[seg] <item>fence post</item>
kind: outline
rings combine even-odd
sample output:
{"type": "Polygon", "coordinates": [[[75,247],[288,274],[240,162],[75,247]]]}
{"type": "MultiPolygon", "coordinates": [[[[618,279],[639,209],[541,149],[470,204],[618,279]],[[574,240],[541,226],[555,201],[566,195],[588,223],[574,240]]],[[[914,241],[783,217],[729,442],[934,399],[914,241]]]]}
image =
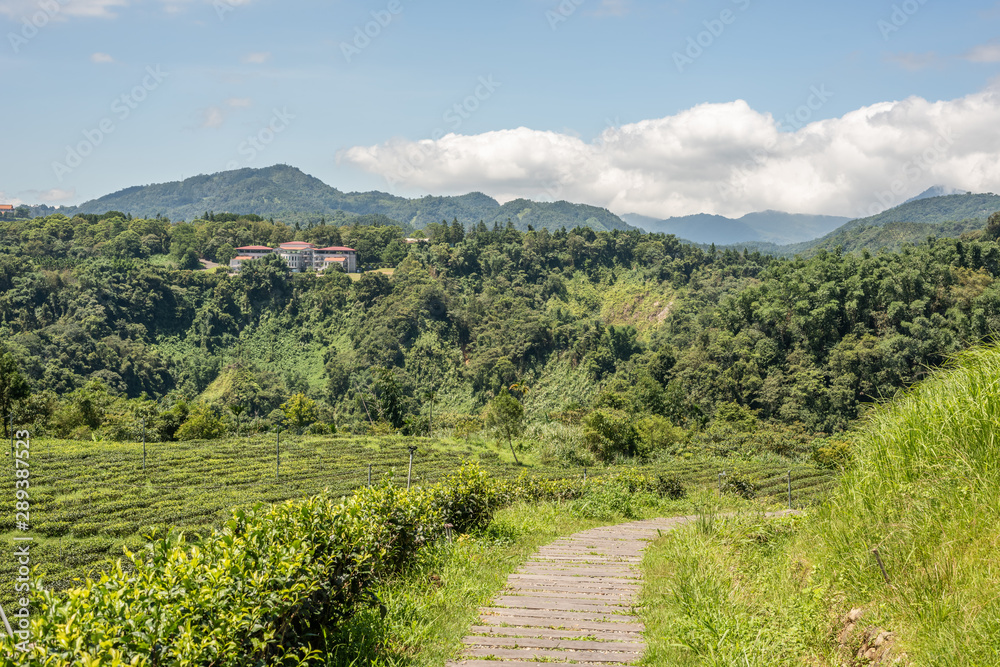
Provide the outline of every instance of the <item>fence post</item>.
{"type": "Polygon", "coordinates": [[[276,479],[280,478],[279,477],[280,471],[280,427],[278,427],[276,431],[276,479]]]}
{"type": "Polygon", "coordinates": [[[143,455],[143,468],[144,474],[146,471],[146,418],[143,418],[142,433],[143,455]]]}
{"type": "Polygon", "coordinates": [[[585,466],[583,469],[583,482],[586,483],[587,479],[587,469],[585,466]]]}
{"type": "Polygon", "coordinates": [[[372,465],[373,464],[369,463],[368,468],[368,487],[371,487],[372,481],[372,465]]]}
{"type": "Polygon", "coordinates": [[[413,457],[415,452],[417,448],[413,446],[408,447],[409,451],[409,465],[407,479],[407,490],[411,489],[410,488],[413,463],[413,457]]]}
{"type": "Polygon", "coordinates": [[[9,419],[11,442],[11,459],[13,465],[14,459],[14,447],[15,435],[13,423],[14,415],[12,411],[9,415],[9,419]]]}
{"type": "Polygon", "coordinates": [[[791,469],[788,472],[788,500],[789,508],[791,511],[792,507],[792,494],[791,469]]]}

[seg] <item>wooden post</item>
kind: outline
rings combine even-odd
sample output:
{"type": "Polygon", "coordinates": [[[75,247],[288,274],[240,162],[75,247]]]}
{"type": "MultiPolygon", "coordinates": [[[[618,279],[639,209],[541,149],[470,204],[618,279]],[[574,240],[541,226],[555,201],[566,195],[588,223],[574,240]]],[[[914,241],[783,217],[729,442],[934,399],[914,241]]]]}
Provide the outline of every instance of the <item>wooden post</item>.
{"type": "Polygon", "coordinates": [[[789,509],[792,510],[792,497],[791,474],[791,469],[788,472],[788,501],[789,509]]]}
{"type": "Polygon", "coordinates": [[[276,479],[280,478],[279,477],[280,471],[280,427],[278,427],[276,431],[276,479]]]}
{"type": "Polygon", "coordinates": [[[872,552],[875,557],[884,579],[888,586],[891,588],[892,584],[890,580],[879,553],[878,548],[873,548],[872,552]]]}
{"type": "Polygon", "coordinates": [[[407,479],[407,490],[411,489],[410,488],[413,463],[413,457],[416,450],[416,446],[409,446],[409,465],[407,479]]]}
{"type": "Polygon", "coordinates": [[[146,450],[146,419],[144,416],[143,420],[142,433],[143,455],[143,468],[144,474],[146,471],[146,457],[147,459],[146,450]]]}
{"type": "Polygon", "coordinates": [[[371,487],[372,481],[372,465],[373,464],[369,463],[368,470],[368,487],[371,487]]]}

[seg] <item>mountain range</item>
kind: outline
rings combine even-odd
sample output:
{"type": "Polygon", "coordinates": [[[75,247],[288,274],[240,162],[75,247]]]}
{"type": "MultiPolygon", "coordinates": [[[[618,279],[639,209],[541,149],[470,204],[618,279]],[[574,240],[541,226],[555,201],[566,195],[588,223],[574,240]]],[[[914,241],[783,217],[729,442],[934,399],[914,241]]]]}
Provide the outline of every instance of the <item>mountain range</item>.
{"type": "Polygon", "coordinates": [[[635,227],[651,232],[671,234],[694,244],[757,250],[785,257],[841,247],[847,250],[889,248],[935,236],[954,236],[983,227],[990,214],[1000,209],[1000,195],[963,193],[945,186],[935,186],[898,206],[871,217],[856,219],[835,216],[792,214],[771,210],[746,214],[739,218],[702,214],[660,219],[631,213],[620,217],[603,208],[567,202],[538,202],[521,198],[503,204],[479,191],[459,196],[432,196],[410,199],[382,192],[343,192],[291,166],[277,165],[260,169],[247,168],[188,178],[181,181],[130,187],[70,208],[33,207],[36,215],[57,211],[70,216],[79,213],[102,213],[115,210],[141,217],[163,216],[175,221],[196,219],[207,212],[251,214],[280,219],[287,223],[313,223],[324,219],[341,224],[381,224],[392,221],[416,230],[432,222],[457,219],[468,226],[482,220],[488,225],[510,221],[520,230],[588,227],[597,231],[626,230],[635,227]]]}
{"type": "Polygon", "coordinates": [[[74,207],[58,209],[63,214],[98,213],[115,210],[141,217],[163,216],[175,221],[196,219],[207,211],[251,214],[282,219],[286,222],[317,222],[324,218],[339,218],[364,215],[381,215],[414,228],[420,228],[431,222],[456,219],[466,224],[474,224],[481,220],[491,226],[495,221],[504,225],[509,218],[516,227],[556,230],[560,228],[589,227],[596,231],[625,230],[631,227],[620,218],[606,209],[563,201],[542,203],[520,198],[501,205],[497,200],[478,192],[457,196],[432,196],[410,199],[378,191],[345,193],[291,166],[276,165],[260,169],[247,168],[188,178],[182,181],[130,187],[74,207]]]}
{"type": "Polygon", "coordinates": [[[823,236],[849,222],[850,218],[833,216],[792,214],[769,210],[761,212],[750,213],[736,219],[719,215],[701,214],[669,218],[661,220],[635,214],[627,214],[622,217],[626,222],[650,232],[672,234],[695,243],[723,245],[752,242],[771,243],[777,245],[784,245],[808,241],[823,236]]]}

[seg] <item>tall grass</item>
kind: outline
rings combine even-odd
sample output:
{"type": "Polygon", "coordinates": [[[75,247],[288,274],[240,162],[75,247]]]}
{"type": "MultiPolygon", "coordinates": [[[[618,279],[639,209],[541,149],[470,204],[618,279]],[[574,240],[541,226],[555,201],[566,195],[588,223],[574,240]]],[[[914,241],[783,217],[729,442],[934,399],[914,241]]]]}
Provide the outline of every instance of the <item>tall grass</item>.
{"type": "Polygon", "coordinates": [[[646,619],[650,634],[649,665],[796,664],[859,665],[855,659],[862,630],[876,626],[895,633],[894,657],[902,664],[948,666],[1000,666],[1000,348],[981,348],[962,354],[948,367],[892,403],[875,410],[851,436],[852,462],[831,497],[810,516],[777,524],[760,517],[701,523],[659,541],[647,556],[646,619]],[[845,614],[857,606],[865,610],[856,632],[839,645],[845,614]],[[872,550],[877,548],[890,583],[886,583],[872,550]]]}
{"type": "Polygon", "coordinates": [[[818,518],[815,530],[824,543],[824,561],[836,566],[844,591],[855,604],[869,604],[874,612],[872,620],[897,631],[906,650],[922,664],[949,665],[1000,665],[1000,441],[1000,350],[982,347],[960,355],[949,368],[891,405],[875,412],[853,442],[853,463],[840,488],[818,518]],[[870,551],[877,547],[893,586],[886,585],[870,551]]]}

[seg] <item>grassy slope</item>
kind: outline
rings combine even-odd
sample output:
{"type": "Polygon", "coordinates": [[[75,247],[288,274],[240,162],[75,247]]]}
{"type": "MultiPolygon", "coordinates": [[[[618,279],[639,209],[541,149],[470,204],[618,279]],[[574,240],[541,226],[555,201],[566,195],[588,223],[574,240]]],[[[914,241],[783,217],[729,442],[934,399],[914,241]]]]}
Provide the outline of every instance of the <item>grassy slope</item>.
{"type": "MultiPolygon", "coordinates": [[[[647,660],[650,665],[771,664],[851,664],[837,650],[835,637],[843,627],[843,616],[854,607],[866,609],[858,631],[874,625],[897,633],[896,653],[904,652],[915,665],[997,665],[1000,639],[1000,447],[996,435],[1000,417],[1000,350],[980,349],[962,355],[953,369],[940,373],[898,401],[874,413],[854,437],[854,465],[828,503],[808,519],[777,524],[749,516],[661,540],[647,557],[646,614],[653,648],[647,660]],[[870,550],[878,548],[894,587],[887,587],[870,550]]],[[[844,644],[855,652],[861,640],[857,631],[844,644]]]]}

